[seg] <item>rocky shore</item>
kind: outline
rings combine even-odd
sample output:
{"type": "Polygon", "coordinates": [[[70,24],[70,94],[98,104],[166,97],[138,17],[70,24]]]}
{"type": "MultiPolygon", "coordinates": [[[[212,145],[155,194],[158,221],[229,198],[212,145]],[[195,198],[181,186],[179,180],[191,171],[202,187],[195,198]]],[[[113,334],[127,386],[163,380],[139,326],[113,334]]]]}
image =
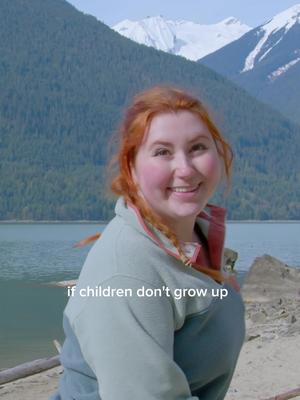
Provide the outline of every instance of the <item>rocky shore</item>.
{"type": "Polygon", "coordinates": [[[276,399],[278,395],[284,394],[288,397],[280,397],[280,400],[287,399],[300,399],[300,273],[300,269],[291,268],[268,255],[256,259],[250,269],[241,291],[246,306],[246,338],[226,400],[253,400],[276,399]],[[288,395],[286,393],[298,389],[298,397],[292,394],[288,395]]]}
{"type": "MultiPolygon", "coordinates": [[[[247,332],[245,341],[226,400],[256,400],[275,399],[276,395],[291,392],[280,399],[300,399],[300,269],[291,268],[270,256],[266,255],[256,259],[250,269],[241,291],[246,306],[246,324],[247,332]],[[296,389],[299,388],[298,395],[296,389]]],[[[0,386],[0,399],[11,400],[21,400],[25,399],[38,400],[47,400],[50,394],[54,392],[57,386],[58,378],[62,370],[60,366],[44,372],[0,386]]]]}

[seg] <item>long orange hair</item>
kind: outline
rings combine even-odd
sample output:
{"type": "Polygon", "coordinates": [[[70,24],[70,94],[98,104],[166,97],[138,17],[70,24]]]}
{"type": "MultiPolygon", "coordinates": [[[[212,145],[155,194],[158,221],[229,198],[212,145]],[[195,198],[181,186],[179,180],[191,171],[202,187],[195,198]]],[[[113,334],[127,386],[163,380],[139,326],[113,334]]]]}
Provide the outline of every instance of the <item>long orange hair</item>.
{"type": "MultiPolygon", "coordinates": [[[[189,93],[178,88],[167,86],[157,86],[140,93],[135,96],[131,105],[127,108],[118,132],[119,147],[117,152],[110,162],[108,167],[111,172],[117,166],[117,171],[110,184],[110,189],[115,195],[124,197],[125,201],[135,205],[139,210],[144,220],[148,222],[163,233],[173,244],[177,248],[182,260],[187,265],[191,263],[186,256],[175,233],[156,214],[155,216],[147,203],[138,195],[138,188],[133,179],[131,173],[131,169],[134,164],[135,157],[138,150],[154,116],[161,113],[177,112],[181,110],[186,110],[191,112],[198,116],[207,126],[215,142],[219,154],[223,162],[225,176],[228,184],[230,180],[233,154],[230,146],[225,140],[209,115],[206,109],[200,100],[189,93]]],[[[204,266],[199,269],[221,283],[224,281],[224,276],[218,271],[204,266]]],[[[82,246],[98,238],[101,234],[96,234],[79,242],[77,246],[82,246]]]]}

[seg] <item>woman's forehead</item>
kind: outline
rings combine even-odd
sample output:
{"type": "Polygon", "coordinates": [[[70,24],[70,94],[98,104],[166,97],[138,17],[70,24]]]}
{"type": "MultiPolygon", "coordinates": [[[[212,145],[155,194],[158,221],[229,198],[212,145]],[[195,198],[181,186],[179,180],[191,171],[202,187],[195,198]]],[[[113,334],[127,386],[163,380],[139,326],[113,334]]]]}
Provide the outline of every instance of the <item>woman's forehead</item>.
{"type": "Polygon", "coordinates": [[[154,116],[151,121],[145,132],[142,142],[143,145],[152,145],[152,143],[158,140],[163,141],[170,141],[177,140],[179,138],[183,140],[190,140],[197,136],[201,136],[211,138],[211,135],[207,126],[197,114],[187,110],[181,110],[177,112],[162,113],[154,116]]]}

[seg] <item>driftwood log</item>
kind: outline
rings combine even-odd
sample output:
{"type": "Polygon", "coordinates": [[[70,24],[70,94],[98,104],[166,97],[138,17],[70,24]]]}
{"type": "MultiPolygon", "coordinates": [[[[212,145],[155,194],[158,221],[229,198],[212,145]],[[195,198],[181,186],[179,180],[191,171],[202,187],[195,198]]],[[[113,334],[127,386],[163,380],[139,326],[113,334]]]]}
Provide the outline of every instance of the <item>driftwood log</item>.
{"type": "Polygon", "coordinates": [[[29,362],[24,363],[12,368],[7,369],[0,371],[0,384],[4,384],[12,381],[32,375],[52,368],[60,365],[59,355],[48,358],[40,359],[29,362]]]}
{"type": "Polygon", "coordinates": [[[264,400],[286,400],[294,398],[300,396],[300,387],[299,387],[297,388],[296,388],[287,392],[280,394],[270,398],[264,400]]]}

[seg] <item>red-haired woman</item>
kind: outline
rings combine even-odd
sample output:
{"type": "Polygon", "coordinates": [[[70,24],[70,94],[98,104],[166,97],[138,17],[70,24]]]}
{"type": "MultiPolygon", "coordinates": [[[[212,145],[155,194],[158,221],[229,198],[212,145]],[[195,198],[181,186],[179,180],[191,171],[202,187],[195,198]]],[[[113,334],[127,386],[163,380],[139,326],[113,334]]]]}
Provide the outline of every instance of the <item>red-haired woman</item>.
{"type": "Polygon", "coordinates": [[[236,284],[226,276],[223,266],[224,227],[225,209],[207,203],[224,177],[229,179],[232,155],[231,150],[199,100],[186,92],[172,87],[155,87],[136,96],[125,114],[120,131],[120,145],[117,157],[118,172],[111,185],[112,191],[118,195],[114,217],[91,249],[81,272],[74,296],[70,298],[64,313],[64,327],[66,338],[61,355],[61,362],[64,368],[57,393],[52,399],[109,400],[222,400],[227,392],[244,338],[244,306],[236,284]]]}

